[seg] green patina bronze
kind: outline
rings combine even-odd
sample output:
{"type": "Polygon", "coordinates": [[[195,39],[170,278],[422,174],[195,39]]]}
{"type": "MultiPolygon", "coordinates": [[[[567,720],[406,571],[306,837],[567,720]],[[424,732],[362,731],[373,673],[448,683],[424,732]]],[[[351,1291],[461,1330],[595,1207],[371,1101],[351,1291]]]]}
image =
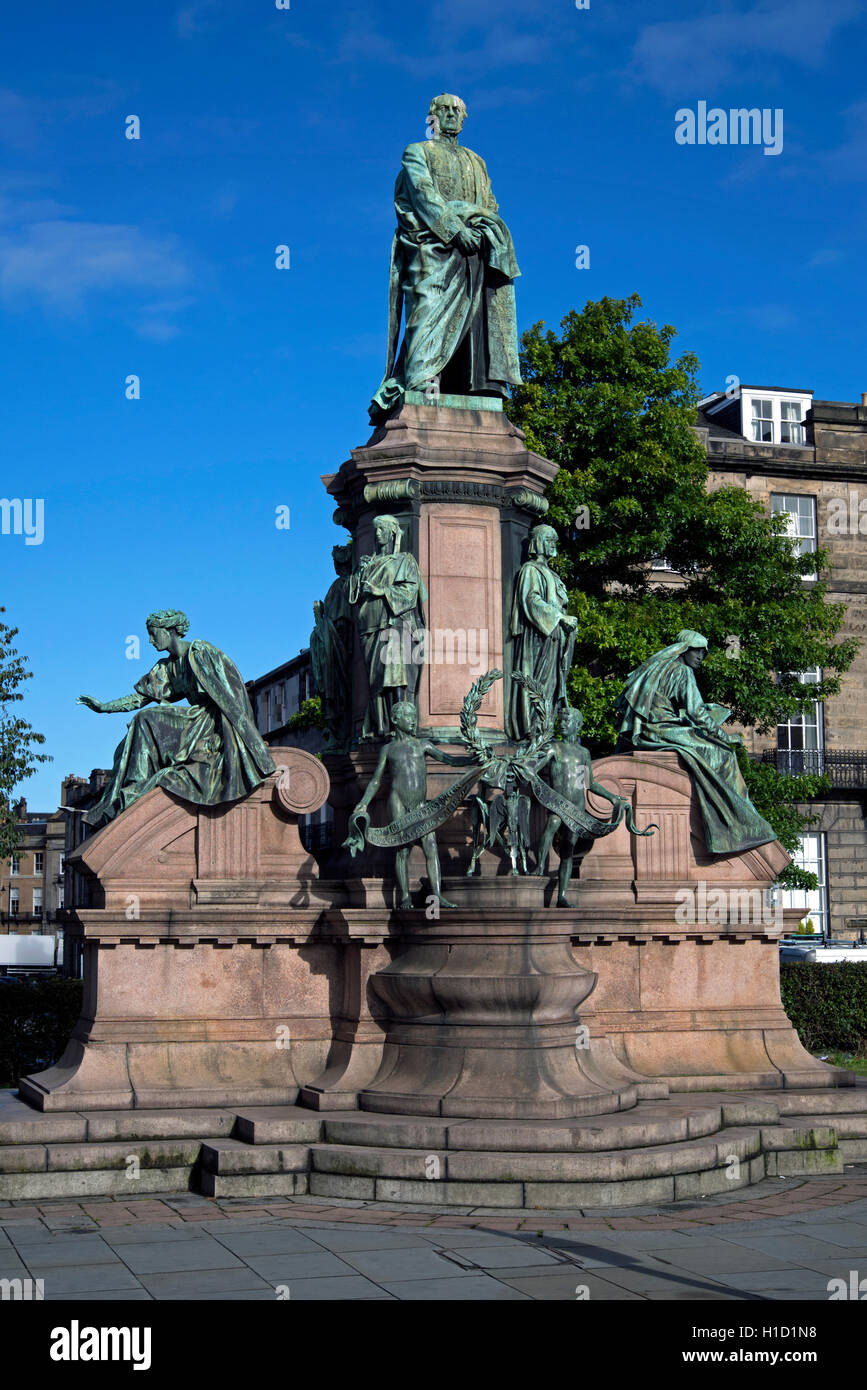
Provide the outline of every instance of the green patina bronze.
{"type": "Polygon", "coordinates": [[[693,673],[699,669],[708,649],[707,639],[693,630],[681,630],[674,643],[655,654],[630,673],[616,706],[621,719],[618,750],[672,750],[678,752],[691,772],[696,788],[709,852],[713,854],[734,854],[776,840],[772,827],[760,816],[751,802],[734,750],[741,736],[727,734],[721,729],[731,712],[720,705],[703,702],[693,673]]]}
{"type": "Polygon", "coordinates": [[[364,556],[349,578],[347,592],[350,603],[354,606],[356,627],[368,677],[369,699],[362,730],[362,739],[388,735],[390,708],[399,701],[415,699],[421,668],[412,656],[425,626],[423,607],[427,594],[417,562],[412,554],[401,549],[402,534],[399,522],[392,515],[380,515],[374,520],[373,529],[377,548],[375,553],[364,556]]]}
{"type": "Polygon", "coordinates": [[[390,265],[387,372],[371,403],[370,416],[376,423],[397,408],[407,390],[424,391],[426,399],[434,401],[437,393],[505,397],[510,385],[520,383],[514,288],[514,279],[520,274],[510,232],[498,212],[484,160],[457,141],[467,112],[461,98],[443,93],[430,103],[431,138],[407,146],[395,186],[394,202],[397,220],[390,265]],[[403,342],[398,353],[401,316],[405,322],[403,342]]]}
{"type": "MultiPolygon", "coordinates": [[[[571,666],[577,619],[567,613],[568,596],[564,583],[549,566],[549,560],[557,555],[557,534],[551,526],[542,523],[530,531],[527,561],[521,567],[515,579],[510,624],[513,671],[534,681],[555,713],[568,705],[568,673],[571,666]]],[[[508,730],[512,738],[519,740],[529,736],[536,718],[526,683],[514,681],[511,688],[508,713],[508,730]]]]}
{"type": "Polygon", "coordinates": [[[315,625],[310,637],[311,662],[315,687],[320,696],[324,723],[324,752],[346,752],[349,746],[351,727],[352,627],[348,590],[352,559],[352,548],[350,544],[332,547],[332,556],[337,577],[331,585],[324,600],[313,602],[315,625]]]}
{"type": "Polygon", "coordinates": [[[434,830],[450,816],[477,775],[477,768],[461,782],[430,802],[426,801],[426,756],[455,767],[471,765],[476,761],[474,756],[456,757],[439,748],[424,735],[417,735],[417,714],[414,704],[399,700],[389,711],[394,735],[382,748],[374,773],[361,799],[350,816],[350,832],[344,843],[353,856],[364,848],[364,842],[396,848],[396,874],[399,890],[399,908],[412,907],[408,884],[409,857],[412,843],[419,841],[424,851],[432,892],[442,906],[455,907],[442,893],[440,864],[434,830]],[[390,778],[388,805],[390,824],[379,830],[370,827],[369,804],[378,791],[387,770],[390,778]]]}
{"type": "Polygon", "coordinates": [[[138,711],[131,720],[125,737],[116,750],[110,779],[98,804],[84,818],[93,826],[103,826],[156,786],[197,805],[217,805],[245,798],[276,768],[272,756],[256,727],[247,691],[237,667],[219,648],[204,640],[183,641],[190,622],[180,610],[159,610],[146,618],[150,641],[156,650],[169,653],[135,684],[133,693],[105,703],[84,694],[77,701],[98,713],[138,711]],[[177,704],[186,698],[187,706],[177,704]]]}
{"type": "Polygon", "coordinates": [[[527,779],[537,801],[549,811],[539,850],[535,875],[546,874],[548,857],[558,831],[560,836],[557,905],[571,907],[567,894],[576,859],[579,865],[596,839],[611,833],[625,820],[630,833],[641,836],[651,835],[657,827],[654,823],[642,830],[634,823],[631,806],[624,798],[608,790],[594,778],[590,752],[579,740],[584,718],[579,710],[569,707],[560,713],[561,740],[550,744],[542,760],[527,779]],[[587,811],[585,793],[591,791],[611,803],[615,813],[607,822],[587,811]],[[541,778],[542,771],[547,769],[547,781],[541,778]]]}

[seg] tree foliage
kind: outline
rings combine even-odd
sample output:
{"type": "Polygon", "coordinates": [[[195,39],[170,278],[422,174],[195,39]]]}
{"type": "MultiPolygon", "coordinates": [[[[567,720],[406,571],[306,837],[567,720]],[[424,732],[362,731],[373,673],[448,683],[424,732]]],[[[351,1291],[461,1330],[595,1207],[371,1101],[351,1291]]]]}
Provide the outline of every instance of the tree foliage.
{"type": "MultiPolygon", "coordinates": [[[[45,742],[44,736],[36,732],[28,722],[9,709],[24,698],[20,688],[25,680],[32,678],[32,673],[14,645],[18,629],[9,627],[0,620],[0,863],[20,847],[20,834],[12,798],[15,788],[36,770],[37,764],[51,760],[47,755],[35,750],[45,742]]],[[[7,610],[0,606],[0,615],[7,610]]]]}
{"type": "MultiPolygon", "coordinates": [[[[560,466],[549,492],[549,520],[561,539],[555,566],[569,589],[570,610],[579,618],[569,697],[584,714],[585,739],[595,755],[612,751],[616,736],[614,705],[628,672],[687,627],[706,635],[710,649],[698,679],[705,699],[731,707],[732,719],[765,735],[783,718],[807,710],[813,700],[836,694],[858,646],[852,638],[839,638],[846,607],[826,602],[826,551],[796,556],[781,516],[772,516],[740,486],[709,489],[709,460],[695,431],[699,361],[690,351],[672,360],[673,327],[634,319],[642,301],[634,294],[628,299],[603,299],[565,315],[559,336],[539,322],[522,336],[522,383],[507,406],[508,414],[525,432],[528,445],[560,466]],[[672,583],[662,583],[652,564],[662,558],[673,568],[672,583]],[[804,686],[795,673],[821,667],[822,681],[804,686]],[[802,576],[818,572],[818,583],[805,584],[802,576]]],[[[794,803],[828,787],[818,779],[789,779],[745,759],[742,764],[758,806],[791,851],[809,818],[794,803]]],[[[789,870],[785,880],[792,886],[816,880],[789,870]]]]}

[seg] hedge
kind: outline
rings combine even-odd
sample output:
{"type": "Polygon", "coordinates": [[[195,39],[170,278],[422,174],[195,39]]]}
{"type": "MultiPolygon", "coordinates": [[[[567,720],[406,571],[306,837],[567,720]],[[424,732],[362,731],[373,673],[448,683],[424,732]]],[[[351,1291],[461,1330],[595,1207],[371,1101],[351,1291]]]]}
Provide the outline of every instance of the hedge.
{"type": "Polygon", "coordinates": [[[857,1053],[863,1050],[867,1041],[867,963],[841,961],[836,963],[802,962],[784,962],[780,967],[782,1002],[806,1049],[814,1052],[832,1050],[857,1053]]]}
{"type": "Polygon", "coordinates": [[[81,980],[52,977],[23,983],[0,983],[0,1086],[15,1086],[21,1077],[46,1068],[59,1059],[81,1014],[83,987],[81,980]]]}

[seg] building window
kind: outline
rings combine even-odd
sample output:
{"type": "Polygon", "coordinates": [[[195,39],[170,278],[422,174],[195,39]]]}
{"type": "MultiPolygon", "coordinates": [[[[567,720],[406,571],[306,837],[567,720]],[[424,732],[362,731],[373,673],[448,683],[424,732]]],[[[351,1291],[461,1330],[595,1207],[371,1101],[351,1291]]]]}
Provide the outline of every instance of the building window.
{"type": "Polygon", "coordinates": [[[783,909],[795,909],[802,913],[801,922],[811,920],[818,932],[828,932],[828,894],[826,852],[826,837],[824,833],[811,833],[802,835],[799,848],[793,857],[796,866],[816,874],[819,887],[814,890],[785,890],[782,894],[783,909]]]}
{"type": "Polygon", "coordinates": [[[42,874],[44,869],[44,857],[42,852],[34,852],[34,874],[42,874]]]}
{"type": "Polygon", "coordinates": [[[17,886],[10,888],[9,910],[11,916],[17,916],[19,909],[19,890],[17,886]]]}
{"type": "Polygon", "coordinates": [[[751,400],[752,418],[752,437],[755,442],[774,443],[773,417],[773,405],[771,399],[755,399],[751,400]]]}
{"type": "Polygon", "coordinates": [[[11,858],[10,872],[11,876],[19,876],[21,869],[21,855],[13,854],[11,858]]]}
{"type": "Polygon", "coordinates": [[[43,892],[42,888],[33,888],[33,905],[32,909],[34,917],[41,919],[43,912],[43,892]]]}
{"type": "Polygon", "coordinates": [[[803,445],[805,441],[804,427],[801,421],[801,403],[797,401],[782,401],[781,406],[781,443],[786,444],[803,445]]]}
{"type": "MultiPolygon", "coordinates": [[[[785,515],[787,523],[787,533],[793,538],[793,548],[796,555],[815,552],[817,546],[816,497],[799,494],[771,494],[771,510],[774,515],[785,515]]],[[[816,579],[816,573],[802,575],[803,579],[816,579]]]]}
{"type": "MultiPolygon", "coordinates": [[[[791,716],[777,725],[777,770],[796,775],[820,775],[824,769],[824,744],[823,711],[821,702],[815,699],[806,711],[791,716]]],[[[797,679],[803,684],[814,684],[822,679],[819,667],[797,673],[797,679]]]]}

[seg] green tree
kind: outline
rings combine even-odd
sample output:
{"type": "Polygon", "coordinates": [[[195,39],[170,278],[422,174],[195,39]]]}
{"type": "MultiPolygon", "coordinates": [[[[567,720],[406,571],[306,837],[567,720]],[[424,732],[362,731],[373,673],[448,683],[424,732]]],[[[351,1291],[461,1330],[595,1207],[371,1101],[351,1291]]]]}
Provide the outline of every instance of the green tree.
{"type": "MultiPolygon", "coordinates": [[[[595,755],[612,751],[616,736],[614,705],[627,673],[686,627],[703,632],[711,647],[699,678],[705,698],[731,707],[734,721],[767,734],[780,718],[806,710],[813,700],[836,694],[858,646],[854,639],[838,639],[846,607],[826,602],[826,551],[796,556],[781,517],[770,516],[742,487],[726,486],[710,491],[708,460],[694,429],[699,391],[697,356],[688,352],[671,361],[674,328],[634,319],[642,303],[636,294],[626,300],[602,299],[564,317],[559,336],[539,322],[522,336],[522,384],[507,405],[509,417],[525,431],[528,446],[560,465],[549,491],[549,520],[561,539],[556,567],[570,590],[570,609],[578,618],[570,698],[585,716],[585,737],[595,755]],[[655,582],[651,564],[662,557],[673,567],[675,584],[655,582]],[[806,687],[789,674],[815,667],[822,668],[822,681],[806,687]],[[801,576],[816,571],[818,583],[805,586],[801,576]]],[[[797,805],[829,788],[827,779],[786,777],[738,752],[755,803],[791,852],[802,829],[815,819],[797,805]]],[[[790,886],[815,886],[815,878],[792,867],[782,880],[790,886]]]]}
{"type": "MultiPolygon", "coordinates": [[[[48,755],[36,751],[38,745],[45,744],[44,736],[36,732],[29,723],[10,711],[10,706],[24,698],[19,687],[33,675],[12,643],[19,632],[0,621],[0,863],[20,847],[20,835],[12,799],[13,793],[20,782],[32,775],[39,763],[50,761],[48,755]]],[[[6,609],[0,606],[0,614],[5,613],[6,609]]]]}

